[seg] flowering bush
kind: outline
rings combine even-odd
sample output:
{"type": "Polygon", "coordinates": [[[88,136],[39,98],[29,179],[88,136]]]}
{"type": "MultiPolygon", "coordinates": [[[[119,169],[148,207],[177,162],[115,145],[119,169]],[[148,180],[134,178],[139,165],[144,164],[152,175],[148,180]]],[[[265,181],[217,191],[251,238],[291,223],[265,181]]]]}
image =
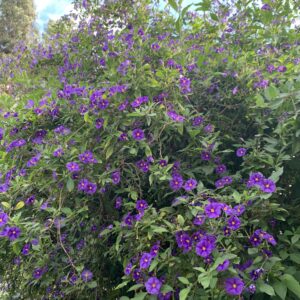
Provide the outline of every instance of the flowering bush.
{"type": "Polygon", "coordinates": [[[299,155],[299,97],[297,28],[291,25],[296,9],[280,3],[265,3],[260,7],[236,1],[233,6],[206,1],[196,4],[199,13],[190,12],[175,1],[168,1],[167,11],[163,11],[152,1],[133,1],[112,1],[100,7],[95,1],[76,1],[78,25],[63,35],[59,33],[47,37],[37,46],[20,45],[13,57],[3,57],[1,63],[3,81],[11,86],[11,92],[2,94],[3,103],[14,103],[3,108],[0,133],[1,147],[0,219],[3,290],[11,297],[22,299],[147,299],[229,299],[236,296],[259,299],[276,296],[282,299],[295,299],[300,294],[299,271],[293,264],[299,264],[299,230],[294,227],[280,235],[287,215],[283,193],[288,190],[291,180],[298,180],[291,170],[299,155]]]}

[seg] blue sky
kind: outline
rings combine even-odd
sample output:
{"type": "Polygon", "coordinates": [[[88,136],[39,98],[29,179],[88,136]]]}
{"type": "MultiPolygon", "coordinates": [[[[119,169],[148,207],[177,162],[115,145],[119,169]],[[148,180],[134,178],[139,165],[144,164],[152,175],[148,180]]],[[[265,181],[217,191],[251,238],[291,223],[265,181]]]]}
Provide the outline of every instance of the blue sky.
{"type": "MultiPolygon", "coordinates": [[[[72,9],[72,3],[71,5],[72,0],[34,0],[37,13],[37,24],[40,30],[43,31],[43,30],[47,24],[49,19],[53,19],[55,20],[59,19],[62,15],[69,13],[72,9]]],[[[182,6],[184,7],[191,3],[199,2],[199,0],[184,0],[182,6]]]]}
{"type": "Polygon", "coordinates": [[[34,0],[37,14],[37,24],[39,28],[42,32],[44,28],[47,24],[49,19],[53,19],[55,20],[59,19],[62,15],[69,13],[72,9],[72,3],[71,5],[72,0],[34,0]]]}

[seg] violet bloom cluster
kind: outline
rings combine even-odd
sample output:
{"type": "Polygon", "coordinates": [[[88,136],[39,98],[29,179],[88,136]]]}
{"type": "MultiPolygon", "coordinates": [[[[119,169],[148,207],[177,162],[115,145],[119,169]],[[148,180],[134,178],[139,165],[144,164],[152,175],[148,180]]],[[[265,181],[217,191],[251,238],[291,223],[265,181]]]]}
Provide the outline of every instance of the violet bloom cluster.
{"type": "Polygon", "coordinates": [[[132,102],[131,103],[130,105],[134,108],[136,108],[140,107],[143,103],[147,103],[149,100],[148,96],[141,96],[137,98],[132,102]]]}
{"type": "Polygon", "coordinates": [[[168,111],[167,114],[173,121],[182,123],[183,122],[185,121],[185,117],[178,114],[174,111],[168,111]]]}
{"type": "Polygon", "coordinates": [[[192,89],[191,91],[191,80],[185,77],[181,77],[179,81],[180,89],[180,90],[182,94],[186,94],[191,93],[192,89]]]}
{"type": "Polygon", "coordinates": [[[84,179],[83,179],[79,181],[78,186],[78,190],[83,192],[89,195],[92,195],[96,193],[97,189],[97,184],[89,181],[90,180],[84,179]]]}
{"type": "Polygon", "coordinates": [[[273,180],[265,178],[262,173],[258,172],[253,172],[255,173],[251,173],[249,179],[247,183],[247,187],[250,187],[248,188],[255,186],[259,188],[262,192],[267,193],[272,193],[276,191],[276,186],[273,180]]]}
{"type": "Polygon", "coordinates": [[[96,164],[98,162],[96,158],[95,159],[93,154],[90,150],[86,150],[86,151],[80,154],[79,155],[78,157],[80,161],[84,164],[96,164]]]}
{"type": "Polygon", "coordinates": [[[278,243],[276,242],[275,238],[272,235],[261,229],[257,229],[251,236],[250,239],[250,243],[255,247],[259,246],[263,241],[264,240],[268,242],[270,244],[274,246],[278,243]]]}

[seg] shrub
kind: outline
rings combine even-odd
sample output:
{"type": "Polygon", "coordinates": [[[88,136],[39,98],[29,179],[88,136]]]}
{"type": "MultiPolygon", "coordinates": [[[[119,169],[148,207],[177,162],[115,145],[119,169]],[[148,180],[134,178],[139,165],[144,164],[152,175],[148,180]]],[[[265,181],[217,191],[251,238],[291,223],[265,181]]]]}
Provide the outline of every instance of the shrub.
{"type": "Polygon", "coordinates": [[[0,196],[2,210],[0,214],[2,275],[8,297],[24,299],[56,298],[75,299],[181,299],[225,299],[235,296],[260,299],[277,295],[282,299],[294,299],[299,293],[299,271],[292,265],[299,262],[299,229],[293,228],[298,220],[289,221],[292,230],[280,235],[288,213],[282,200],[293,175],[292,166],[298,157],[299,105],[297,73],[299,69],[297,29],[290,26],[296,10],[279,2],[258,6],[237,1],[233,7],[203,2],[197,5],[199,14],[183,9],[174,1],[169,1],[171,11],[162,11],[150,1],[116,1],[100,6],[92,1],[77,2],[79,26],[64,35],[58,33],[47,37],[38,46],[20,46],[13,57],[2,58],[3,82],[12,86],[10,94],[2,94],[3,102],[15,101],[2,113],[1,142],[1,173],[0,196]]]}

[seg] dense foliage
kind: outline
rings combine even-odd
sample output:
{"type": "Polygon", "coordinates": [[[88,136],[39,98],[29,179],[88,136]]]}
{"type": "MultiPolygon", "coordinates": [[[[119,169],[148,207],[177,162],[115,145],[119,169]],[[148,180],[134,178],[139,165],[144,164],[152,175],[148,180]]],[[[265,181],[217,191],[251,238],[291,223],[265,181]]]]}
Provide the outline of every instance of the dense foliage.
{"type": "Polygon", "coordinates": [[[2,289],[9,299],[191,299],[298,299],[300,292],[300,273],[299,176],[300,48],[299,31],[295,23],[299,10],[287,1],[270,1],[260,4],[250,1],[236,0],[229,3],[206,0],[191,7],[182,8],[181,1],[168,1],[164,12],[160,4],[145,0],[107,1],[103,4],[87,0],[75,2],[77,13],[52,26],[43,41],[37,45],[20,44],[12,55],[1,59],[1,79],[5,88],[0,97],[2,107],[0,133],[0,204],[0,244],[2,289]]]}
{"type": "Polygon", "coordinates": [[[20,39],[27,40],[32,40],[35,34],[34,22],[35,18],[35,13],[33,0],[1,0],[0,3],[0,55],[2,52],[7,53],[12,52],[14,47],[20,39]]]}

